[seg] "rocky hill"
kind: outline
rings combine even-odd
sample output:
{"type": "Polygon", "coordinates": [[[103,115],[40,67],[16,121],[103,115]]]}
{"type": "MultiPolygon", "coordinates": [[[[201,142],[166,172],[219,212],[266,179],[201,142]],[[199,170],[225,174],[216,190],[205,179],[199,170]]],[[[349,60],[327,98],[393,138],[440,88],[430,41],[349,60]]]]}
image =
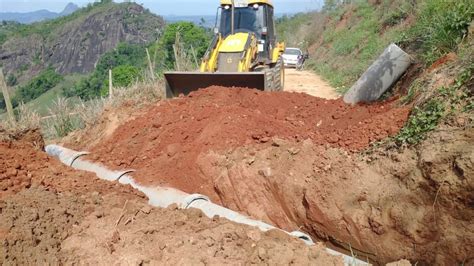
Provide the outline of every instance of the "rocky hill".
{"type": "Polygon", "coordinates": [[[94,68],[101,55],[115,48],[119,43],[124,42],[136,44],[152,42],[158,38],[164,26],[164,20],[146,10],[140,5],[133,3],[123,3],[119,4],[107,1],[101,1],[81,9],[68,16],[48,21],[26,25],[11,23],[3,23],[0,27],[0,64],[4,69],[5,76],[14,76],[20,83],[36,75],[44,69],[51,66],[60,74],[85,73],[91,72],[94,68]]]}

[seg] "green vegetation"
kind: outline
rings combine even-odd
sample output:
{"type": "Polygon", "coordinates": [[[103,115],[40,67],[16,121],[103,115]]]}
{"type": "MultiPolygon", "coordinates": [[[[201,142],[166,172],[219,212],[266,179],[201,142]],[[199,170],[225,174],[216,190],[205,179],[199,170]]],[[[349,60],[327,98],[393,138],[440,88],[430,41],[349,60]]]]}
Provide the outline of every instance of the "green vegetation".
{"type": "MultiPolygon", "coordinates": [[[[313,52],[307,66],[313,69],[321,75],[342,94],[363,74],[367,68],[383,51],[388,45],[401,39],[406,26],[402,24],[398,27],[384,27],[384,21],[392,25],[401,24],[406,16],[406,10],[412,10],[411,1],[406,0],[403,4],[397,3],[397,7],[390,1],[385,1],[381,5],[375,6],[363,1],[358,1],[352,5],[340,5],[338,1],[333,1],[330,7],[325,8],[325,12],[313,15],[314,19],[308,21],[313,21],[311,26],[304,26],[311,32],[306,34],[306,41],[315,52],[313,52]],[[399,10],[396,15],[386,11],[395,9],[399,10]]],[[[296,21],[302,18],[292,19],[296,21]]],[[[289,36],[284,38],[293,38],[289,36]]]]}
{"type": "MultiPolygon", "coordinates": [[[[129,65],[120,65],[120,66],[113,68],[112,73],[113,73],[112,78],[113,76],[113,85],[117,87],[126,87],[131,85],[134,81],[137,81],[142,78],[140,76],[141,74],[139,68],[129,65]]],[[[108,86],[108,79],[106,82],[106,86],[108,86]]]]}
{"type": "Polygon", "coordinates": [[[86,76],[83,75],[75,74],[73,75],[66,75],[63,80],[54,87],[41,95],[37,98],[27,103],[26,105],[33,110],[34,110],[40,115],[44,116],[49,115],[49,109],[54,105],[54,101],[58,98],[63,96],[63,90],[73,87],[78,82],[86,76]]]}
{"type": "Polygon", "coordinates": [[[146,62],[146,54],[144,45],[136,45],[121,43],[116,49],[103,55],[99,61],[94,72],[88,77],[81,80],[74,86],[69,88],[65,88],[64,93],[65,97],[70,97],[77,96],[84,99],[90,99],[101,96],[107,95],[108,89],[108,73],[109,69],[113,69],[113,78],[120,76],[121,80],[113,86],[128,86],[133,81],[141,78],[140,69],[144,69],[146,62]],[[124,73],[124,71],[130,71],[130,73],[124,73]],[[114,73],[118,71],[121,73],[114,73]],[[126,79],[129,83],[125,82],[126,79]],[[117,68],[121,66],[123,68],[117,68]]]}
{"type": "Polygon", "coordinates": [[[6,82],[7,86],[12,87],[16,85],[17,85],[17,79],[15,75],[11,74],[6,78],[6,82]]]}
{"type": "Polygon", "coordinates": [[[162,37],[159,42],[147,46],[122,43],[114,50],[103,55],[99,61],[94,72],[88,77],[83,79],[71,88],[65,89],[64,94],[67,97],[77,96],[83,99],[90,99],[108,94],[108,70],[112,69],[114,87],[126,87],[137,81],[141,81],[149,75],[146,51],[148,48],[155,73],[153,74],[159,74],[169,69],[173,69],[175,60],[174,55],[173,46],[176,42],[176,36],[180,36],[180,42],[184,44],[184,49],[190,50],[194,50],[197,58],[201,58],[205,52],[210,41],[210,34],[203,28],[188,22],[179,22],[167,26],[162,37]]]}
{"type": "MultiPolygon", "coordinates": [[[[422,104],[414,109],[413,112],[405,126],[395,138],[395,140],[398,145],[407,144],[416,144],[425,139],[428,132],[434,130],[438,125],[442,118],[453,116],[459,112],[467,112],[471,111],[474,100],[472,93],[466,85],[474,81],[474,64],[471,64],[468,68],[463,71],[452,86],[448,87],[441,87],[426,103],[422,104]]],[[[413,86],[419,87],[418,83],[413,86]]]]}
{"type": "Polygon", "coordinates": [[[448,53],[455,50],[462,39],[466,36],[468,27],[473,20],[474,16],[474,3],[470,0],[445,1],[441,0],[432,0],[430,1],[425,1],[421,4],[417,13],[417,18],[416,23],[409,33],[408,42],[418,42],[422,51],[422,58],[427,65],[431,64],[439,58],[448,53]]]}
{"type": "Polygon", "coordinates": [[[17,36],[24,37],[29,36],[33,34],[37,34],[45,38],[51,36],[57,29],[62,27],[66,24],[77,19],[81,19],[93,11],[93,12],[98,13],[103,11],[108,8],[112,8],[117,4],[113,4],[113,0],[101,0],[93,3],[89,3],[86,7],[82,8],[71,14],[67,16],[62,17],[51,20],[29,24],[22,24],[14,22],[3,22],[0,28],[0,45],[2,40],[1,35],[5,36],[5,40],[12,36],[17,36]]]}
{"type": "Polygon", "coordinates": [[[4,32],[0,32],[0,46],[6,41],[8,37],[6,33],[4,32]]]}
{"type": "Polygon", "coordinates": [[[410,144],[415,144],[424,139],[425,139],[426,133],[435,129],[443,115],[445,111],[444,106],[441,102],[436,99],[432,99],[421,108],[417,107],[415,108],[409,120],[399,134],[395,138],[396,142],[400,145],[405,143],[410,144]]]}
{"type": "Polygon", "coordinates": [[[4,99],[3,93],[0,93],[0,114],[2,111],[3,113],[6,108],[6,105],[4,99]]]}
{"type": "Polygon", "coordinates": [[[52,68],[48,68],[48,69],[42,72],[28,83],[25,85],[18,88],[14,97],[12,101],[14,106],[16,106],[20,103],[26,103],[32,100],[37,98],[41,95],[54,87],[63,80],[63,77],[57,73],[52,68]]]}
{"type": "Polygon", "coordinates": [[[163,34],[163,35],[158,43],[150,47],[150,50],[154,52],[153,58],[164,58],[160,63],[164,69],[173,69],[175,61],[173,47],[176,43],[177,36],[180,36],[178,41],[184,45],[183,49],[187,51],[193,50],[198,61],[205,53],[209,45],[211,39],[211,35],[209,31],[190,22],[179,22],[167,25],[163,34]]]}
{"type": "Polygon", "coordinates": [[[287,46],[298,46],[303,49],[306,50],[309,43],[313,43],[316,39],[317,36],[313,36],[316,38],[311,38],[311,36],[305,36],[305,34],[300,34],[296,32],[303,31],[308,27],[312,26],[311,22],[314,18],[316,13],[300,13],[290,17],[286,15],[277,19],[276,24],[277,36],[279,40],[285,40],[287,46]],[[295,29],[300,29],[299,31],[295,31],[295,29]]]}

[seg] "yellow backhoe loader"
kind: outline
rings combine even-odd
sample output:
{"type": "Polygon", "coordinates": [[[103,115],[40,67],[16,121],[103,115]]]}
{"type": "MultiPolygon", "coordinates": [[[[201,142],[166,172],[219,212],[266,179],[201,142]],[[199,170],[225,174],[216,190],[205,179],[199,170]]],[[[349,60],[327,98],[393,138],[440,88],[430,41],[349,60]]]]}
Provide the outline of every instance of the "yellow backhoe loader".
{"type": "Polygon", "coordinates": [[[181,94],[186,95],[193,91],[215,85],[229,87],[244,87],[268,91],[279,91],[284,89],[284,70],[282,55],[285,49],[284,43],[277,42],[275,33],[274,8],[271,0],[221,0],[216,21],[216,25],[214,38],[202,60],[199,72],[165,72],[166,88],[166,98],[172,98],[181,94]]]}

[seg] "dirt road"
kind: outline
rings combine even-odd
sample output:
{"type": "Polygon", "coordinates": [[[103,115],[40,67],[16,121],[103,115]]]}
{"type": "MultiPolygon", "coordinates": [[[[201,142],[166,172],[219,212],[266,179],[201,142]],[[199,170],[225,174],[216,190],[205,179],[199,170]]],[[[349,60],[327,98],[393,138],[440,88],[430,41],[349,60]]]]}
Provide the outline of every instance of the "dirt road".
{"type": "Polygon", "coordinates": [[[285,69],[286,73],[285,74],[285,91],[305,93],[314,96],[327,99],[336,99],[341,96],[325,81],[320,77],[314,73],[309,71],[297,71],[294,69],[285,69]]]}

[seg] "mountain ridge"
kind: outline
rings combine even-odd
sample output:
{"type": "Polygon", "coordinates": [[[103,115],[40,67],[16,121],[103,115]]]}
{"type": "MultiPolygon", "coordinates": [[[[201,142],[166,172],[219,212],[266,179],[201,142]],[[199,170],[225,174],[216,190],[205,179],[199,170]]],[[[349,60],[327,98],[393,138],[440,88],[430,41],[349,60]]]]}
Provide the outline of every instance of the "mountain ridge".
{"type": "Polygon", "coordinates": [[[72,3],[68,3],[64,9],[60,13],[50,11],[45,9],[42,9],[30,12],[0,12],[0,21],[13,21],[24,24],[29,24],[43,21],[69,15],[78,10],[80,8],[76,4],[72,3]]]}

